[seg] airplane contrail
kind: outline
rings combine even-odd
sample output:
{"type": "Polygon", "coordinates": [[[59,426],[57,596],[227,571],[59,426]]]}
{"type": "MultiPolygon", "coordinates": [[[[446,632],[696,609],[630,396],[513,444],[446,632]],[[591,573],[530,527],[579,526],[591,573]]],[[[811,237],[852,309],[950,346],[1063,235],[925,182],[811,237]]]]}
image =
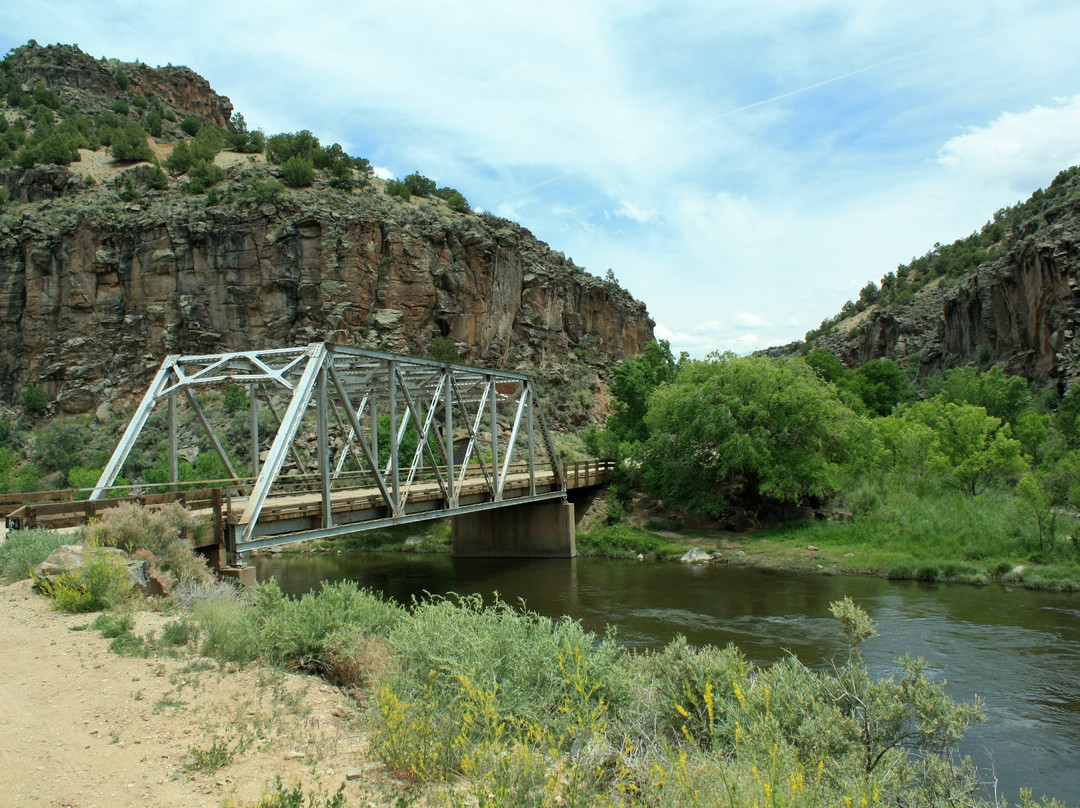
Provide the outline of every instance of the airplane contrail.
{"type": "Polygon", "coordinates": [[[690,132],[716,122],[752,109],[791,97],[877,69],[908,59],[919,54],[921,50],[907,54],[857,69],[853,71],[764,99],[729,111],[705,120],[691,127],[686,131],[690,132]]]}

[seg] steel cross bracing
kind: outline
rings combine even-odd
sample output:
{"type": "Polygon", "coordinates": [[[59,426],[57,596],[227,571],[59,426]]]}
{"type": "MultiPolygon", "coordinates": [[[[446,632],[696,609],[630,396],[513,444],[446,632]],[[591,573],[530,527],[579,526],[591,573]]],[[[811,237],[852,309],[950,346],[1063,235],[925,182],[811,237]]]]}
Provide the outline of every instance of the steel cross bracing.
{"type": "Polygon", "coordinates": [[[151,384],[90,497],[96,500],[108,494],[159,403],[166,403],[169,478],[174,489],[180,484],[180,405],[189,408],[187,422],[195,424],[228,473],[229,518],[225,538],[233,557],[255,548],[312,538],[327,538],[370,528],[565,496],[565,480],[530,376],[321,343],[302,348],[167,357],[151,384]],[[247,386],[248,402],[246,446],[230,455],[204,405],[205,393],[228,384],[247,386]],[[264,437],[263,421],[277,427],[271,441],[264,437]],[[235,458],[248,453],[246,464],[235,458]]]}

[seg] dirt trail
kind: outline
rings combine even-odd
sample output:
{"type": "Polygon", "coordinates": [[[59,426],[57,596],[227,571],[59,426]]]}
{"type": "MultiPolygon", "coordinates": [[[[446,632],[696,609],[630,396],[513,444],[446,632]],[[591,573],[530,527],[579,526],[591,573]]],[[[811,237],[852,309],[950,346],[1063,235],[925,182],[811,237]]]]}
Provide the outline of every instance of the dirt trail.
{"type": "MultiPolygon", "coordinates": [[[[357,706],[342,693],[317,679],[254,668],[223,670],[209,660],[196,657],[143,659],[120,656],[108,650],[109,641],[96,630],[76,630],[96,617],[58,613],[24,581],[0,589],[0,806],[79,806],[85,808],[246,805],[256,801],[277,774],[287,783],[299,777],[310,790],[317,778],[329,794],[345,781],[348,806],[393,805],[402,786],[369,757],[367,732],[352,720],[357,706]],[[199,756],[216,748],[235,752],[233,761],[211,772],[191,768],[199,756]]],[[[172,617],[145,611],[136,615],[136,635],[157,631],[172,617]]]]}

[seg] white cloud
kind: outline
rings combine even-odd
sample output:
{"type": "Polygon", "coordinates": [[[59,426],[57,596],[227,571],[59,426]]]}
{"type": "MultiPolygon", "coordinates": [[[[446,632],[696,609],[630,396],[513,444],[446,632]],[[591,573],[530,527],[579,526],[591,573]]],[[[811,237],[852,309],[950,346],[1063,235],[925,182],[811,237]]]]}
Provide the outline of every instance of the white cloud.
{"type": "Polygon", "coordinates": [[[945,142],[937,154],[940,163],[970,180],[986,183],[1001,183],[1026,196],[1060,170],[1080,162],[1080,94],[1071,99],[1055,107],[1039,106],[1020,112],[1004,112],[988,125],[968,127],[968,131],[945,142]]]}
{"type": "Polygon", "coordinates": [[[738,327],[746,329],[751,328],[755,328],[770,327],[771,324],[762,316],[757,314],[746,312],[736,312],[735,319],[738,327]]]}
{"type": "Polygon", "coordinates": [[[394,179],[395,175],[390,169],[382,166],[373,166],[372,169],[373,174],[378,178],[385,180],[394,179]]]}

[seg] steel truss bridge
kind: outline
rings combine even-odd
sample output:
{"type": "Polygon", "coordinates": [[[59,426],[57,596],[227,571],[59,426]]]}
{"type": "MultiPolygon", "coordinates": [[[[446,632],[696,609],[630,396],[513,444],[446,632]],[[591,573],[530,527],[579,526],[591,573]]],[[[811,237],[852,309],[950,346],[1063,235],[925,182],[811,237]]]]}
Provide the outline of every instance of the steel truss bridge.
{"type": "MultiPolygon", "coordinates": [[[[214,454],[227,475],[214,507],[218,533],[231,561],[238,564],[246,551],[307,539],[336,537],[362,530],[524,504],[566,499],[567,481],[530,376],[323,343],[296,348],[165,358],[86,503],[80,503],[89,514],[104,505],[127,461],[157,434],[168,433],[168,480],[160,482],[158,501],[180,498],[193,473],[190,459],[200,449],[214,454]],[[245,460],[234,455],[238,443],[245,460]]],[[[603,483],[605,465],[572,467],[571,488],[603,483]]],[[[190,491],[190,507],[215,501],[207,492],[190,491]]]]}

